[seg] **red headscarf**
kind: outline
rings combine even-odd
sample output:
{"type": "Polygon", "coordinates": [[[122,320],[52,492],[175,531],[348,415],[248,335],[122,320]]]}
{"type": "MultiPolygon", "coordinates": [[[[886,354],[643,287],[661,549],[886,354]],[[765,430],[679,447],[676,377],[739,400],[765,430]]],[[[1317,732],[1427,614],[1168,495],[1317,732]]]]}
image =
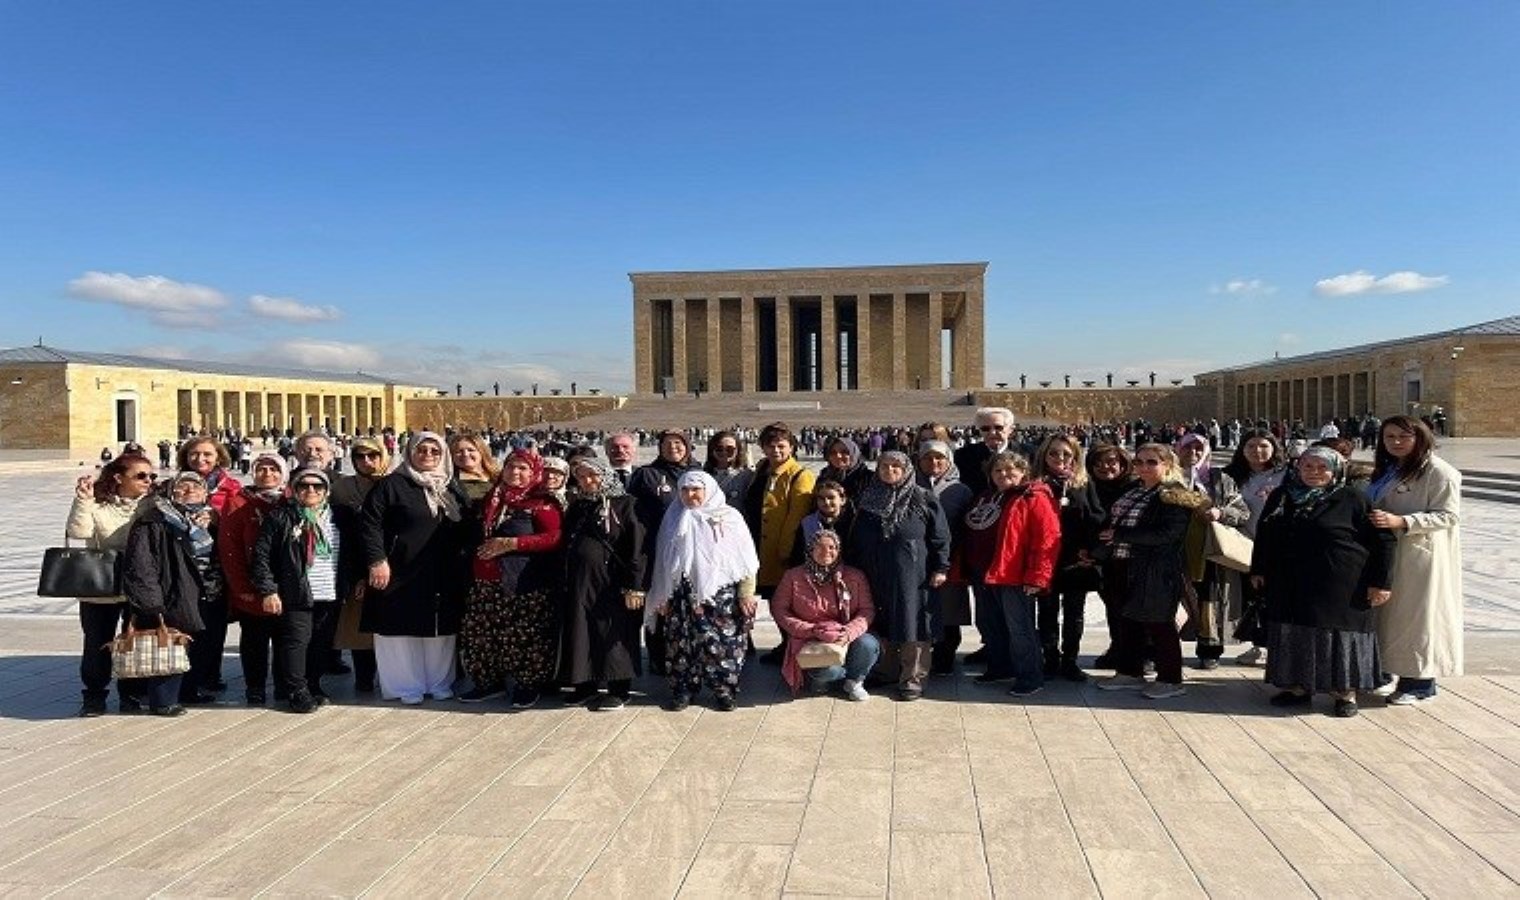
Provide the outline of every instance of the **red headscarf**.
{"type": "Polygon", "coordinates": [[[507,456],[503,463],[502,473],[487,499],[484,510],[483,520],[488,534],[493,530],[501,516],[507,511],[521,506],[529,499],[545,493],[544,476],[544,463],[542,457],[534,451],[526,449],[516,449],[507,456]],[[523,462],[530,467],[529,483],[521,487],[508,486],[503,479],[507,465],[515,461],[523,462]]]}

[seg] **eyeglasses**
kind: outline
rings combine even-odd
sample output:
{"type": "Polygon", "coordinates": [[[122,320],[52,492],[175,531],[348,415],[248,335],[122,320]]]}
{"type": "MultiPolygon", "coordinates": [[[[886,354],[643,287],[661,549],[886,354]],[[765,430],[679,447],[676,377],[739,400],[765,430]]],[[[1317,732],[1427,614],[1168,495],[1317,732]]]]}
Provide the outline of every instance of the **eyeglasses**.
{"type": "Polygon", "coordinates": [[[430,444],[420,446],[413,451],[416,455],[435,456],[442,456],[442,450],[430,444]]]}
{"type": "Polygon", "coordinates": [[[1134,460],[1134,465],[1141,467],[1158,467],[1163,465],[1163,461],[1156,459],[1138,458],[1134,460]]]}
{"type": "Polygon", "coordinates": [[[736,453],[738,448],[733,445],[719,445],[714,448],[714,452],[727,454],[730,453],[736,453]]]}
{"type": "Polygon", "coordinates": [[[315,482],[302,482],[294,486],[295,491],[326,491],[327,487],[321,483],[315,482]]]}

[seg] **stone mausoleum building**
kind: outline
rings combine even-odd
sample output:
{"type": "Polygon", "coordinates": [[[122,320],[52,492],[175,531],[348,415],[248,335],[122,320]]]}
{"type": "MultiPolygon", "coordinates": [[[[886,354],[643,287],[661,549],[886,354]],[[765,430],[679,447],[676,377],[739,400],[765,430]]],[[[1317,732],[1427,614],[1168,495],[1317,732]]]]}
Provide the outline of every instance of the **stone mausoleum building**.
{"type": "Polygon", "coordinates": [[[984,311],[985,262],[853,267],[633,273],[635,394],[671,392],[830,392],[835,391],[976,389],[985,382],[984,311]]]}
{"type": "Polygon", "coordinates": [[[1455,436],[1520,437],[1520,403],[1516,403],[1516,389],[1520,384],[1520,315],[1483,323],[1399,339],[1265,361],[1197,374],[1196,384],[1211,391],[1221,419],[1302,421],[1308,425],[1319,425],[1329,418],[1372,413],[1381,418],[1397,414],[1432,415],[1438,407],[1446,416],[1448,433],[1455,436]]]}

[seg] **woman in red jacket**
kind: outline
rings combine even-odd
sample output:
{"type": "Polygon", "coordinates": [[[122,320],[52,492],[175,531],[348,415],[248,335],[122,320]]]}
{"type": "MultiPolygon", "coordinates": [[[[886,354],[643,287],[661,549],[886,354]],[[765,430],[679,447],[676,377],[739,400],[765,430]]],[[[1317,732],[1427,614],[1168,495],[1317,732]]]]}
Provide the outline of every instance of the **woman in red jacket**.
{"type": "Polygon", "coordinates": [[[1029,696],[1043,687],[1043,656],[1036,626],[1036,597],[1049,591],[1060,547],[1060,524],[1049,487],[1044,482],[1029,479],[1030,465],[1026,456],[1006,450],[993,455],[986,464],[990,487],[965,514],[963,539],[957,546],[959,578],[977,586],[978,600],[989,604],[986,614],[987,671],[975,680],[985,684],[1013,681],[1012,696],[1029,696]]]}

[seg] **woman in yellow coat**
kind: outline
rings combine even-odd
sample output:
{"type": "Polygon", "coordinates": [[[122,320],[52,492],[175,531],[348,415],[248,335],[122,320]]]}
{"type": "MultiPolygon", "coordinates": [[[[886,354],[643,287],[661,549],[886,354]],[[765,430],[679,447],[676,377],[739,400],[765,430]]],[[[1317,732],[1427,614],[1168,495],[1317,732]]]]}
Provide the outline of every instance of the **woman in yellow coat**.
{"type": "MultiPolygon", "coordinates": [[[[745,497],[744,514],[758,551],[757,593],[770,598],[789,566],[789,557],[800,523],[813,509],[813,492],[816,476],[795,458],[796,438],[786,424],[777,421],[761,430],[759,441],[764,457],[758,465],[745,497]]],[[[780,644],[766,655],[762,661],[780,664],[785,652],[785,633],[780,644]]]]}

